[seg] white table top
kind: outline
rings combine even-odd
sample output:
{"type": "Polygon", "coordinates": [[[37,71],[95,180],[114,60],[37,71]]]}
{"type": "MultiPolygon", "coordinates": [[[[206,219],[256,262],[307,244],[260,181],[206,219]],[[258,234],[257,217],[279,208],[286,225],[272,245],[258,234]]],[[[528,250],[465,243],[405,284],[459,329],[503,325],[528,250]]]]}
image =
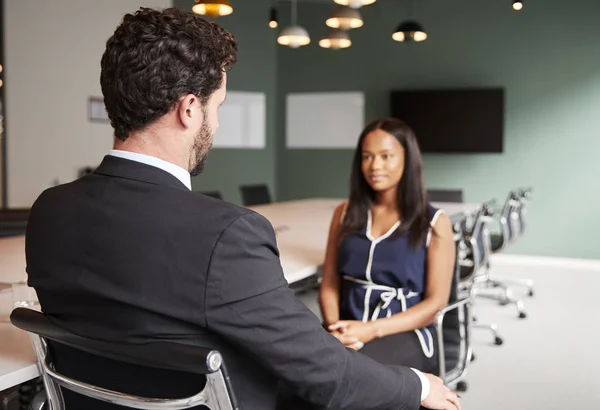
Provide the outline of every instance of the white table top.
{"type": "MultiPolygon", "coordinates": [[[[290,283],[304,278],[314,273],[314,269],[322,263],[331,219],[334,209],[345,199],[306,199],[302,200],[276,203],[252,207],[256,211],[266,217],[272,224],[277,232],[277,240],[281,255],[282,266],[287,279],[290,283]]],[[[11,283],[26,281],[25,244],[25,236],[0,238],[0,282],[11,283]]],[[[436,202],[431,205],[444,209],[449,215],[474,213],[481,205],[476,203],[452,203],[436,202]]]]}
{"type": "Polygon", "coordinates": [[[266,217],[274,227],[277,237],[277,243],[280,253],[280,259],[284,274],[288,282],[292,283],[313,275],[324,261],[326,245],[332,216],[336,207],[343,202],[343,199],[307,199],[301,200],[275,203],[251,207],[255,211],[266,217]]]}
{"type": "Polygon", "coordinates": [[[33,379],[39,375],[34,353],[27,333],[14,327],[10,323],[0,322],[0,338],[1,342],[0,353],[0,391],[33,379]]]}
{"type": "Polygon", "coordinates": [[[34,378],[39,375],[34,354],[28,334],[10,324],[8,317],[12,309],[13,299],[11,291],[5,291],[5,287],[0,287],[0,391],[19,384],[34,378]]]}
{"type": "Polygon", "coordinates": [[[18,283],[26,280],[25,241],[25,235],[13,237],[0,238],[0,282],[11,283],[18,283]]]}

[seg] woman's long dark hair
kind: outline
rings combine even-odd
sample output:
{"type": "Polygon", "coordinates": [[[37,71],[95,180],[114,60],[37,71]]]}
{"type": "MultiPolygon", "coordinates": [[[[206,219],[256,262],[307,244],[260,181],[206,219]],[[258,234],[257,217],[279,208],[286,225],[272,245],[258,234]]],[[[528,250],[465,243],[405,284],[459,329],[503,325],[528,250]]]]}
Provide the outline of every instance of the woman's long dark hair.
{"type": "Polygon", "coordinates": [[[397,205],[402,221],[394,235],[401,235],[408,231],[410,243],[416,247],[420,246],[429,228],[427,197],[422,175],[422,159],[419,147],[414,133],[410,127],[402,121],[394,118],[385,118],[376,120],[367,125],[361,134],[357,144],[352,165],[350,195],[345,215],[340,230],[341,238],[347,235],[361,232],[365,228],[367,221],[367,215],[375,199],[375,193],[366,180],[362,171],[362,147],[365,137],[373,131],[380,129],[395,137],[405,150],[404,172],[398,185],[397,198],[397,205]]]}

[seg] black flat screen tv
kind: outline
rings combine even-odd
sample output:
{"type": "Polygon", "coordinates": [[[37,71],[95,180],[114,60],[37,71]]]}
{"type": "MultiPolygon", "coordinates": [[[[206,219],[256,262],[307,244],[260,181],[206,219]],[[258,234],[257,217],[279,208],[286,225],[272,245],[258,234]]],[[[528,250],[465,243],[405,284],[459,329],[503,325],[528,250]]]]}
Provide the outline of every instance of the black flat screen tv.
{"type": "Polygon", "coordinates": [[[422,153],[503,153],[504,115],[504,88],[481,88],[479,89],[419,90],[391,91],[391,115],[406,122],[415,132],[422,153]]]}

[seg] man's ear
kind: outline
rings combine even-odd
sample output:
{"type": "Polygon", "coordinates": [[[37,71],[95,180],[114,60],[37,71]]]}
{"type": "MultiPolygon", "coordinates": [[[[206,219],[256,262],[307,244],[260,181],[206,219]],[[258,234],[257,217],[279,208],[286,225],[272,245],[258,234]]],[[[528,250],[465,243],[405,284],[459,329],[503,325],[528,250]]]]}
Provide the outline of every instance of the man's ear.
{"type": "Polygon", "coordinates": [[[177,111],[178,117],[180,122],[185,129],[190,128],[193,124],[199,122],[203,122],[201,118],[199,119],[195,117],[202,116],[202,110],[198,107],[201,103],[198,97],[192,94],[186,94],[180,101],[177,111]]]}

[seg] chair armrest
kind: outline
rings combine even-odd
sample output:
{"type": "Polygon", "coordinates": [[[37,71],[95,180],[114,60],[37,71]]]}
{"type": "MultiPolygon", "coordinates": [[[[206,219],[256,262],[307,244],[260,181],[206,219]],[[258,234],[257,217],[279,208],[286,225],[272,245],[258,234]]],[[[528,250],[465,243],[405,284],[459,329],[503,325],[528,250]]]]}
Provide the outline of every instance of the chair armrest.
{"type": "Polygon", "coordinates": [[[455,302],[438,311],[434,320],[435,324],[437,330],[441,329],[445,315],[450,311],[454,310],[471,302],[472,298],[471,296],[468,296],[455,302]]]}
{"type": "MultiPolygon", "coordinates": [[[[449,381],[450,381],[446,372],[446,354],[443,329],[443,321],[446,314],[451,311],[459,309],[465,309],[465,306],[470,303],[472,298],[469,293],[469,296],[452,303],[437,312],[434,322],[436,330],[438,348],[438,357],[439,375],[447,386],[449,381]]],[[[469,338],[468,334],[469,320],[467,317],[467,322],[465,325],[465,342],[466,344],[463,349],[463,343],[461,343],[462,354],[458,354],[463,360],[459,359],[460,377],[464,374],[464,370],[466,367],[469,356],[468,340],[469,338]]]]}
{"type": "Polygon", "coordinates": [[[62,386],[84,395],[93,392],[91,397],[111,403],[121,404],[130,407],[149,409],[170,408],[188,408],[203,404],[222,403],[226,400],[228,405],[225,409],[239,409],[233,393],[232,384],[220,352],[211,348],[168,341],[162,341],[139,344],[127,344],[107,342],[78,336],[55,324],[50,317],[41,312],[24,308],[17,308],[12,311],[10,318],[13,325],[32,334],[32,339],[45,385],[47,376],[62,386]],[[127,395],[72,379],[55,371],[47,354],[45,339],[101,357],[143,366],[205,375],[207,382],[204,389],[194,396],[181,399],[154,399],[127,395]]]}

